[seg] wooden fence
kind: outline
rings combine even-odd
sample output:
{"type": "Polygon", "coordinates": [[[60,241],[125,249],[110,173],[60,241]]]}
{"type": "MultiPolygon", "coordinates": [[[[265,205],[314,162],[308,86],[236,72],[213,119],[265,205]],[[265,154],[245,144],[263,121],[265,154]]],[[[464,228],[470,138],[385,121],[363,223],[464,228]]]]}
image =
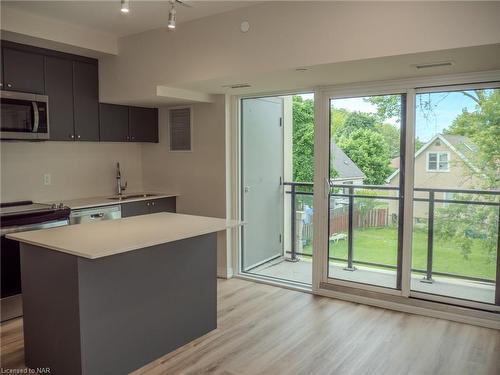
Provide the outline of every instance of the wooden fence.
{"type": "MultiPolygon", "coordinates": [[[[368,228],[385,227],[389,225],[389,213],[388,208],[373,208],[362,215],[358,210],[354,209],[353,220],[353,228],[368,228]]],[[[330,230],[329,234],[331,235],[335,233],[347,233],[348,229],[348,213],[347,209],[338,209],[331,213],[330,220],[330,230]]],[[[312,222],[302,226],[302,239],[305,243],[309,243],[312,241],[313,231],[313,226],[312,222]]]]}
{"type": "MultiPolygon", "coordinates": [[[[385,227],[389,225],[389,214],[387,208],[374,208],[362,214],[361,215],[360,211],[355,209],[353,213],[353,228],[366,228],[385,227]]],[[[348,214],[347,209],[343,210],[337,210],[330,215],[330,234],[346,232],[348,231],[348,214]]]]}

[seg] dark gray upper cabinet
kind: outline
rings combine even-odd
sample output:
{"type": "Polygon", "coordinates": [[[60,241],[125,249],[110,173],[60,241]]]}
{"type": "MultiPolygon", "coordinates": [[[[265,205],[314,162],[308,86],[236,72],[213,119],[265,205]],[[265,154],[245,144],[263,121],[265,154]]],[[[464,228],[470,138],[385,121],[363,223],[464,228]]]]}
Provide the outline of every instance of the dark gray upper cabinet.
{"type": "Polygon", "coordinates": [[[100,141],[125,142],[129,140],[129,108],[126,106],[111,104],[101,103],[99,112],[100,120],[100,141]]]}
{"type": "Polygon", "coordinates": [[[75,136],[74,132],[73,83],[73,63],[71,60],[54,57],[45,57],[45,90],[49,98],[50,140],[73,140],[75,136]]]}
{"type": "Polygon", "coordinates": [[[99,103],[98,99],[99,95],[98,84],[98,65],[79,61],[73,61],[73,80],[74,92],[73,96],[74,104],[74,116],[75,138],[78,141],[99,141],[99,103]]]}
{"type": "Polygon", "coordinates": [[[8,90],[41,94],[45,94],[44,73],[44,56],[39,54],[15,49],[3,48],[3,85],[2,89],[8,90]]]}
{"type": "Polygon", "coordinates": [[[155,108],[129,107],[129,118],[130,140],[134,142],[158,142],[158,110],[155,108]]]}

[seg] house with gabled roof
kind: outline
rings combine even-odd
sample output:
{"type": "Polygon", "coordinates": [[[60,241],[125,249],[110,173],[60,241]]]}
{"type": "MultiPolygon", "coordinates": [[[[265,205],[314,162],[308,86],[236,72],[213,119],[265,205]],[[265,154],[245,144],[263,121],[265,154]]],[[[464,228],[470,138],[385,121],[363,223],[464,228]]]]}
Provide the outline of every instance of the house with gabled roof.
{"type": "MultiPolygon", "coordinates": [[[[460,135],[438,134],[432,138],[415,153],[415,171],[414,185],[416,188],[457,189],[464,188],[462,189],[472,188],[481,184],[477,176],[478,168],[474,164],[472,160],[473,153],[477,151],[477,146],[468,137],[460,135]]],[[[428,210],[428,206],[427,202],[416,202],[414,208],[414,218],[427,218],[428,210]]],[[[396,169],[387,179],[387,184],[393,186],[399,186],[399,169],[396,169]]],[[[436,199],[453,199],[453,192],[438,192],[434,194],[436,199]]],[[[391,201],[388,212],[392,215],[397,213],[397,201],[391,201]]],[[[428,192],[416,192],[414,197],[428,198],[428,192]]]]}
{"type": "Polygon", "coordinates": [[[365,177],[366,177],[362,170],[358,167],[354,161],[347,156],[344,151],[333,142],[332,142],[330,148],[331,158],[331,168],[336,172],[336,176],[331,179],[331,182],[335,184],[362,184],[365,177]]]}

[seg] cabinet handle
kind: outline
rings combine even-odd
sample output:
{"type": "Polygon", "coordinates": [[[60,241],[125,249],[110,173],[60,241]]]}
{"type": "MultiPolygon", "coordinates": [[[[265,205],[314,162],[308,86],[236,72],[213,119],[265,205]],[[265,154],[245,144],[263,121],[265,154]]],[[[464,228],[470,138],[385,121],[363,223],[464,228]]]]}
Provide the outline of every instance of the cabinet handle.
{"type": "Polygon", "coordinates": [[[11,82],[10,84],[9,82],[7,85],[8,88],[11,88],[12,86],[11,82]]]}
{"type": "Polygon", "coordinates": [[[129,136],[126,136],[126,140],[129,140],[130,139],[129,136]]]}
{"type": "Polygon", "coordinates": [[[148,207],[150,204],[148,201],[147,203],[146,203],[148,207]]]}
{"type": "Polygon", "coordinates": [[[133,136],[130,138],[133,140],[136,138],[133,136]]]}
{"type": "Polygon", "coordinates": [[[154,206],[155,204],[154,200],[152,203],[151,201],[151,205],[154,206]]]}
{"type": "Polygon", "coordinates": [[[74,139],[74,135],[72,133],[70,136],[71,139],[74,139]]]}
{"type": "Polygon", "coordinates": [[[82,137],[79,135],[77,135],[77,139],[80,139],[82,137]]]}

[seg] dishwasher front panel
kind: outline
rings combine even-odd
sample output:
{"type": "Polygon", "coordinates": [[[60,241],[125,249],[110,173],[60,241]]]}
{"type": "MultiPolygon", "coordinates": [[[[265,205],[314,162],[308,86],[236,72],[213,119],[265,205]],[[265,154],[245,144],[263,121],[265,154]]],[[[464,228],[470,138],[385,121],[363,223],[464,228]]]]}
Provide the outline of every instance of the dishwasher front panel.
{"type": "Polygon", "coordinates": [[[111,205],[107,206],[88,208],[82,209],[72,210],[70,216],[70,225],[79,224],[98,221],[105,220],[110,220],[117,219],[121,218],[121,205],[111,205]]]}

